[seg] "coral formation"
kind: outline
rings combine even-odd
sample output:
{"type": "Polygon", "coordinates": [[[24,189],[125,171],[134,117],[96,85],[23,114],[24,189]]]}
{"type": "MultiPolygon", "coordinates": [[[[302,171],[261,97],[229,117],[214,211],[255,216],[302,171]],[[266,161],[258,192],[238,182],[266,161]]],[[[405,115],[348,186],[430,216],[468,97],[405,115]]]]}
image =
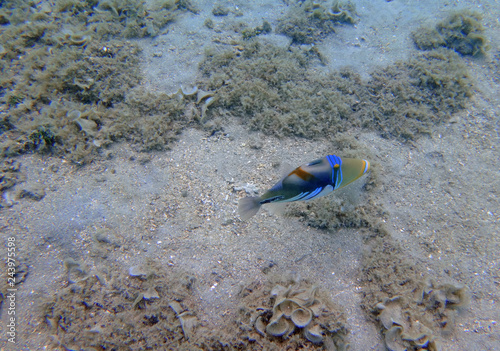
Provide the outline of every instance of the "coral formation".
{"type": "Polygon", "coordinates": [[[387,347],[391,350],[418,349],[427,350],[439,350],[439,338],[441,334],[449,331],[453,324],[457,309],[467,306],[468,296],[464,286],[454,283],[437,283],[428,279],[412,265],[408,262],[400,248],[389,237],[383,226],[379,226],[377,230],[380,236],[370,238],[370,245],[364,260],[361,280],[364,286],[364,302],[362,306],[371,317],[380,322],[383,330],[387,347]]]}
{"type": "Polygon", "coordinates": [[[382,302],[376,305],[378,312],[378,318],[385,330],[385,339],[388,350],[421,349],[436,351],[440,349],[438,337],[434,331],[426,325],[425,321],[429,320],[428,315],[434,314],[434,319],[439,325],[444,333],[450,329],[453,323],[454,315],[453,310],[468,305],[468,296],[465,287],[454,284],[447,284],[439,285],[431,281],[427,281],[418,288],[415,293],[416,299],[412,301],[415,305],[409,303],[401,296],[396,296],[391,298],[387,298],[382,302]]]}
{"type": "Polygon", "coordinates": [[[248,334],[245,338],[258,339],[260,343],[270,348],[273,343],[282,344],[286,342],[287,346],[292,347],[295,342],[307,347],[309,341],[311,347],[322,347],[335,350],[344,350],[348,348],[347,336],[348,332],[345,326],[346,318],[341,309],[318,287],[306,281],[285,280],[281,278],[277,284],[272,282],[276,280],[271,276],[267,285],[263,286],[256,286],[252,284],[243,288],[240,294],[243,300],[241,311],[243,328],[248,334]],[[256,301],[266,301],[264,305],[257,305],[256,301]]]}
{"type": "Polygon", "coordinates": [[[489,48],[488,41],[484,33],[484,28],[481,22],[483,17],[480,13],[467,10],[453,13],[444,20],[438,23],[434,28],[430,27],[421,27],[412,33],[412,39],[420,50],[428,50],[442,47],[446,47],[455,51],[463,55],[473,55],[484,54],[489,48]]]}
{"type": "Polygon", "coordinates": [[[254,320],[255,327],[259,334],[287,338],[291,336],[294,332],[301,330],[304,338],[313,343],[322,343],[325,338],[335,338],[339,330],[335,320],[328,313],[327,307],[316,294],[318,286],[311,286],[306,288],[300,287],[300,284],[290,285],[287,287],[277,284],[271,291],[271,295],[274,299],[274,304],[272,311],[267,309],[259,309],[260,315],[254,320]],[[265,318],[272,313],[266,325],[265,318]],[[330,328],[333,324],[334,328],[330,328]]]}

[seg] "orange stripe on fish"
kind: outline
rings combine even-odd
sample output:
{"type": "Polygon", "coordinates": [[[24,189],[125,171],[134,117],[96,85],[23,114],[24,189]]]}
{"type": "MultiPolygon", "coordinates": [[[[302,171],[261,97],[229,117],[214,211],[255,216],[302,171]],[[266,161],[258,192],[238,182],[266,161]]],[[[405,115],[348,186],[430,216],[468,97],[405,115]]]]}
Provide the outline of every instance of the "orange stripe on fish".
{"type": "Polygon", "coordinates": [[[314,176],[300,167],[298,167],[287,176],[290,176],[294,174],[300,178],[305,181],[309,181],[313,179],[314,177],[314,176]]]}

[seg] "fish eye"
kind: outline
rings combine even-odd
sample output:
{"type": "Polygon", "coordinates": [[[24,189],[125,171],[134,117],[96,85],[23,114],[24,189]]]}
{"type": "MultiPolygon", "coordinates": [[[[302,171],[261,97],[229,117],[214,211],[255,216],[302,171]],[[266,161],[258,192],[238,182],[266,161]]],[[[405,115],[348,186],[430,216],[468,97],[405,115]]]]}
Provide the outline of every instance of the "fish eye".
{"type": "Polygon", "coordinates": [[[311,166],[316,165],[322,162],[322,159],[319,159],[315,160],[307,164],[307,166],[311,166]]]}

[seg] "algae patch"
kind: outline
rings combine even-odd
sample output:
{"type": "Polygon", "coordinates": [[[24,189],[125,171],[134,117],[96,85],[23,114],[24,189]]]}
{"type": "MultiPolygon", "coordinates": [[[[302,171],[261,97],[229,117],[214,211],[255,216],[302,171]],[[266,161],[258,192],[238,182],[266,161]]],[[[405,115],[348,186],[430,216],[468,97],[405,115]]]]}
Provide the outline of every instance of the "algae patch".
{"type": "MultiPolygon", "coordinates": [[[[0,80],[0,152],[3,158],[29,152],[52,153],[66,158],[81,165],[99,154],[101,148],[112,142],[125,138],[133,139],[134,128],[145,123],[131,124],[127,117],[138,113],[139,106],[132,105],[133,99],[127,98],[133,88],[139,85],[141,78],[139,67],[139,46],[123,39],[156,35],[181,12],[196,11],[190,1],[158,1],[148,7],[141,1],[128,0],[76,1],[59,1],[52,7],[43,2],[33,3],[10,1],[4,3],[0,13],[10,20],[0,27],[0,68],[4,73],[0,80]]],[[[141,142],[146,149],[157,148],[162,142],[166,148],[173,139],[178,129],[167,121],[169,131],[144,129],[138,132],[147,140],[141,142]]],[[[177,104],[172,101],[173,111],[166,110],[156,111],[156,116],[161,119],[163,115],[179,117],[176,108],[177,104]]],[[[151,119],[151,110],[149,115],[140,118],[151,119]]],[[[140,100],[149,98],[146,93],[140,100]]],[[[155,96],[155,101],[165,96],[155,96]]]]}
{"type": "Polygon", "coordinates": [[[219,107],[239,117],[253,129],[280,136],[298,135],[304,137],[315,137],[326,132],[337,132],[345,129],[345,122],[348,118],[357,99],[355,92],[359,82],[355,73],[347,71],[328,76],[324,76],[308,71],[309,64],[318,58],[313,51],[292,52],[285,49],[262,43],[254,39],[241,44],[242,51],[208,51],[200,67],[203,77],[199,85],[216,92],[217,100],[214,105],[214,111],[219,107]]]}
{"type": "Polygon", "coordinates": [[[423,134],[430,134],[434,126],[446,122],[452,114],[464,108],[473,91],[472,82],[465,64],[456,53],[445,49],[438,49],[423,53],[405,62],[398,62],[385,68],[373,72],[366,86],[367,90],[366,99],[370,101],[370,106],[364,111],[366,115],[362,122],[364,126],[377,130],[385,137],[396,137],[402,139],[413,139],[423,134]]]}
{"type": "Polygon", "coordinates": [[[69,281],[69,285],[43,303],[41,310],[47,326],[46,332],[53,337],[53,346],[71,349],[78,348],[94,348],[98,349],[117,348],[128,348],[132,343],[138,349],[156,348],[160,345],[176,348],[186,344],[185,332],[194,332],[197,323],[195,315],[186,307],[190,305],[189,297],[192,293],[192,277],[182,272],[166,271],[153,262],[145,263],[145,270],[151,272],[144,277],[137,277],[126,273],[123,268],[116,265],[88,273],[81,269],[81,264],[72,260],[66,260],[69,273],[77,270],[79,274],[69,281]],[[184,314],[185,320],[179,320],[179,314],[184,314]],[[174,310],[168,306],[179,306],[174,310]],[[189,311],[191,320],[186,319],[189,311]]]}
{"type": "Polygon", "coordinates": [[[454,50],[463,55],[470,55],[474,56],[485,53],[489,48],[488,41],[484,33],[484,28],[481,23],[482,19],[482,15],[477,12],[466,10],[453,13],[446,18],[435,25],[435,27],[421,27],[412,33],[412,38],[418,48],[422,50],[427,50],[445,47],[454,50]]]}
{"type": "Polygon", "coordinates": [[[335,33],[335,26],[344,23],[351,24],[355,24],[357,21],[355,5],[349,1],[322,1],[308,0],[298,2],[292,6],[285,16],[279,22],[276,31],[291,38],[294,44],[310,44],[319,41],[331,33],[335,33]]]}
{"type": "Polygon", "coordinates": [[[287,50],[252,39],[238,45],[239,50],[208,50],[200,68],[202,75],[199,85],[217,93],[213,111],[225,112],[240,117],[250,128],[283,137],[292,135],[310,138],[319,138],[361,127],[378,131],[385,137],[393,137],[403,140],[410,140],[431,132],[434,126],[447,121],[451,114],[463,108],[472,93],[472,84],[465,65],[456,53],[443,49],[434,50],[420,54],[407,61],[402,61],[374,71],[368,81],[363,81],[358,74],[347,68],[331,73],[323,73],[313,67],[322,62],[315,48],[287,50]]]}

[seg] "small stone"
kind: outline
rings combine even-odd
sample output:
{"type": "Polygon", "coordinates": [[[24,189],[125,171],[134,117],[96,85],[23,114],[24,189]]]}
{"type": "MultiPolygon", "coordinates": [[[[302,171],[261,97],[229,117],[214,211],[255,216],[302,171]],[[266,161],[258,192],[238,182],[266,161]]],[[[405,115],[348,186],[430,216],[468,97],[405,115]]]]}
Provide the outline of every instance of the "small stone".
{"type": "Polygon", "coordinates": [[[158,293],[155,288],[151,287],[144,293],[144,298],[148,300],[155,299],[160,297],[158,293]]]}
{"type": "Polygon", "coordinates": [[[147,275],[147,272],[140,266],[132,266],[131,268],[130,266],[129,272],[130,276],[135,276],[140,277],[138,276],[143,276],[147,275]]]}
{"type": "Polygon", "coordinates": [[[35,184],[30,186],[29,186],[24,189],[20,190],[18,194],[18,198],[28,198],[35,201],[39,201],[44,198],[46,194],[43,186],[39,184],[35,184]]]}

